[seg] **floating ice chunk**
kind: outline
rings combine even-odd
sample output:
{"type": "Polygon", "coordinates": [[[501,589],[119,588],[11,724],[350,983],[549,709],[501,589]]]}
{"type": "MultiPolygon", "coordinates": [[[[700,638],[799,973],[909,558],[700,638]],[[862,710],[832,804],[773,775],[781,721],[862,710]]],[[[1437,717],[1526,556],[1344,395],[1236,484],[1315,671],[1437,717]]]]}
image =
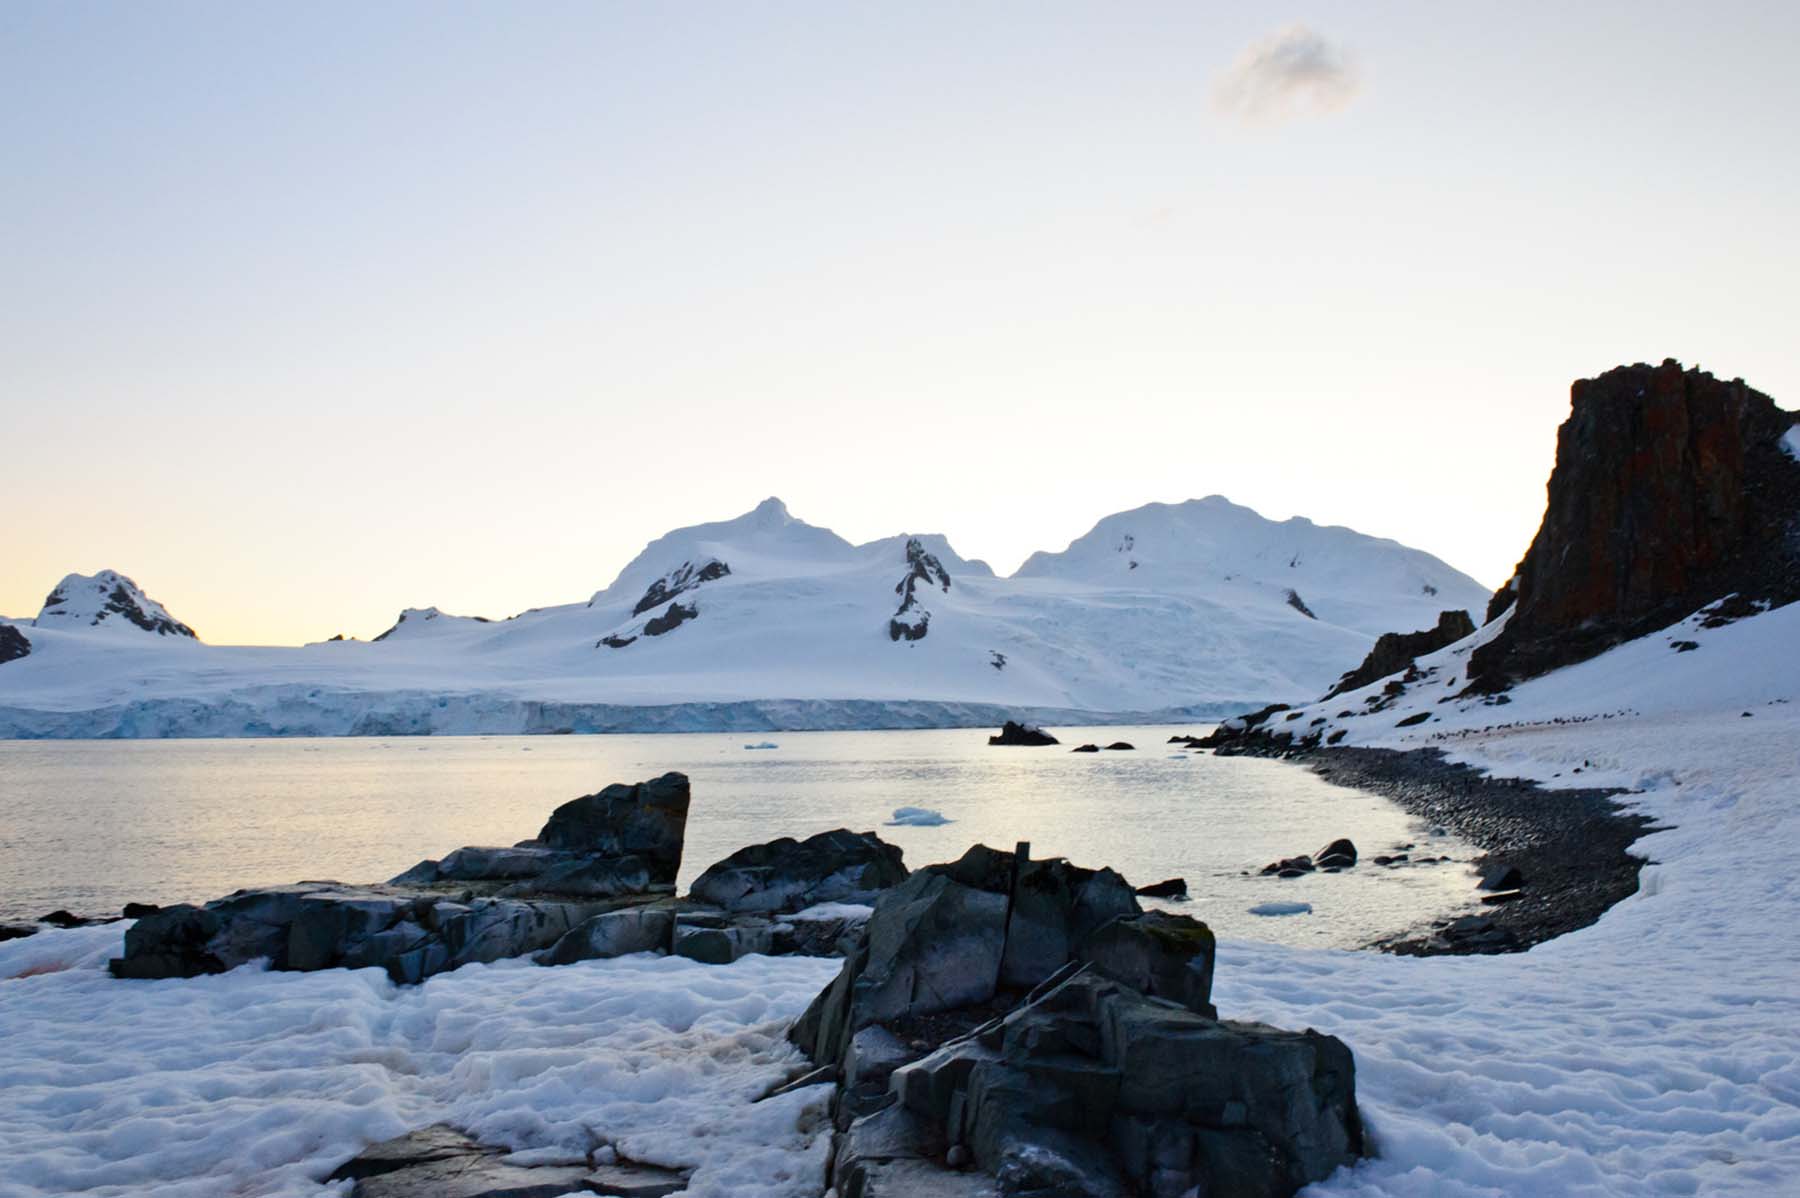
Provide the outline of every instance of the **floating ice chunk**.
{"type": "Polygon", "coordinates": [[[946,817],[939,811],[927,808],[906,806],[894,810],[892,819],[888,821],[887,826],[904,826],[921,827],[940,826],[954,821],[946,817]]]}
{"type": "Polygon", "coordinates": [[[764,741],[763,742],[749,743],[743,746],[745,750],[755,751],[756,750],[774,750],[780,748],[776,742],[764,741]]]}
{"type": "Polygon", "coordinates": [[[1313,909],[1310,903],[1292,901],[1269,901],[1248,908],[1250,914],[1261,916],[1285,916],[1311,913],[1313,909]]]}

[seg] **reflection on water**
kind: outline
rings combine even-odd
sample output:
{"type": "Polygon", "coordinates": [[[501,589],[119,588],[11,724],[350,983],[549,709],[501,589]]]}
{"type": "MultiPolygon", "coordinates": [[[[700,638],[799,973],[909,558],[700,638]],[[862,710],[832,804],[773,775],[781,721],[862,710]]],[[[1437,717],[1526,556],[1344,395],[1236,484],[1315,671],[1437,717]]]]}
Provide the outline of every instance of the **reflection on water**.
{"type": "MultiPolygon", "coordinates": [[[[1375,796],[1327,785],[1305,770],[1281,762],[1183,753],[1165,745],[1169,728],[1058,729],[1060,748],[990,748],[979,730],[771,734],[775,750],[746,751],[744,734],[394,739],[0,742],[0,918],[30,917],[60,906],[84,913],[114,912],[127,901],[202,901],[241,887],[306,879],[379,880],[464,844],[509,844],[534,835],[554,805],[613,781],[632,781],[675,768],[691,775],[694,791],[682,881],[743,844],[835,828],[874,829],[902,848],[911,867],[951,859],[977,840],[1000,848],[1030,840],[1035,857],[1066,856],[1080,865],[1112,865],[1137,885],[1184,876],[1194,901],[1173,906],[1207,920],[1223,936],[1352,947],[1468,901],[1472,882],[1460,864],[1387,871],[1365,864],[1342,874],[1278,881],[1253,876],[1262,864],[1350,835],[1366,858],[1428,836],[1403,813],[1375,796]],[[882,826],[903,805],[938,809],[953,822],[934,827],[882,826]],[[1311,903],[1311,915],[1255,917],[1247,909],[1273,899],[1311,903]],[[1071,754],[1071,745],[1124,739],[1138,751],[1071,754]]],[[[1437,837],[1430,850],[1464,859],[1467,847],[1437,837]]]]}

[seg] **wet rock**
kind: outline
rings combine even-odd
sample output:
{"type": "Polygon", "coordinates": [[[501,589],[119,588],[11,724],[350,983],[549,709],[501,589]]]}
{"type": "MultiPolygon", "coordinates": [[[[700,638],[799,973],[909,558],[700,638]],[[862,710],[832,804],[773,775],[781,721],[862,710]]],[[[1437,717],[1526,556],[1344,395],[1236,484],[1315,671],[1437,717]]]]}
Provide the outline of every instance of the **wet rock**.
{"type": "Polygon", "coordinates": [[[135,920],[157,913],[162,908],[158,905],[135,902],[129,902],[124,905],[121,914],[121,918],[135,920]]]}
{"type": "Polygon", "coordinates": [[[998,746],[1025,746],[1032,747],[1054,745],[1060,743],[1055,737],[1038,728],[1007,720],[1000,732],[989,737],[988,744],[998,746]]]}
{"type": "Polygon", "coordinates": [[[1071,752],[1082,753],[1098,753],[1101,751],[1099,746],[1094,743],[1085,743],[1071,750],[1071,752]]]}
{"type": "Polygon", "coordinates": [[[39,917],[39,922],[60,929],[68,929],[77,927],[86,926],[97,921],[78,916],[64,909],[57,909],[39,917]]]}
{"type": "Polygon", "coordinates": [[[1136,888],[1134,893],[1141,897],[1168,899],[1178,899],[1187,897],[1188,891],[1185,879],[1178,877],[1136,888]]]}
{"type": "Polygon", "coordinates": [[[1107,751],[1135,751],[1135,746],[1128,742],[1120,741],[1116,741],[1106,746],[1107,751]]]}
{"type": "Polygon", "coordinates": [[[1320,868],[1345,868],[1356,864],[1358,857],[1357,849],[1353,842],[1346,838],[1341,838],[1334,841],[1313,855],[1313,863],[1320,868]]]}
{"type": "Polygon", "coordinates": [[[28,937],[37,933],[39,929],[34,925],[18,925],[0,924],[0,942],[28,937]]]}
{"type": "Polygon", "coordinates": [[[439,861],[426,861],[385,885],[358,887],[322,881],[242,891],[202,906],[177,905],[143,917],[125,933],[125,954],[110,964],[115,977],[146,979],[214,974],[260,958],[277,970],[381,967],[397,982],[412,983],[461,965],[550,950],[551,959],[584,959],[648,937],[655,930],[654,915],[595,922],[581,937],[570,934],[597,918],[669,892],[678,869],[690,795],[686,776],[672,773],[647,782],[610,787],[559,806],[535,839],[507,848],[467,847],[439,861]]]}
{"type": "Polygon", "coordinates": [[[689,894],[697,902],[735,912],[791,912],[829,902],[867,903],[877,894],[905,880],[907,874],[900,849],[871,832],[855,833],[839,828],[798,841],[787,837],[741,849],[706,869],[694,883],[689,894]]]}

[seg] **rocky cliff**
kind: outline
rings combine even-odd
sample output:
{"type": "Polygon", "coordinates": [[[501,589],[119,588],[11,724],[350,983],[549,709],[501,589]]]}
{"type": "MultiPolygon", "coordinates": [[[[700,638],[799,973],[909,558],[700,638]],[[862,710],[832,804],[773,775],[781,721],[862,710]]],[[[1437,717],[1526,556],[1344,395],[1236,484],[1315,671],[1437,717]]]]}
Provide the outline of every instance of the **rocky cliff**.
{"type": "Polygon", "coordinates": [[[1514,577],[1489,606],[1490,619],[1512,610],[1504,630],[1472,654],[1471,688],[1487,692],[1592,656],[1616,644],[1659,628],[1731,595],[1721,619],[1800,599],[1800,465],[1788,447],[1797,418],[1739,379],[1726,382],[1670,359],[1657,366],[1622,366],[1572,385],[1572,413],[1561,427],[1544,520],[1514,577]]]}

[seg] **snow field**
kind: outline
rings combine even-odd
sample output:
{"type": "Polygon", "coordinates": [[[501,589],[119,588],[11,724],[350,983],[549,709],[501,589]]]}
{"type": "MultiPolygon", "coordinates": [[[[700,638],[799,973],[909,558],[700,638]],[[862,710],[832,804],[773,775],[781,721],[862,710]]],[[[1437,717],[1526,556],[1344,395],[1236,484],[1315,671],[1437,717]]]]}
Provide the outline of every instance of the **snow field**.
{"type": "Polygon", "coordinates": [[[609,1145],[630,1159],[696,1170],[687,1193],[695,1197],[778,1198],[819,1194],[829,1147],[828,1088],[815,1085],[759,1104],[754,1100],[804,1064],[784,1029],[837,970],[836,960],[749,957],[727,967],[701,966],[681,958],[634,957],[550,969],[518,961],[467,967],[413,988],[394,987],[378,970],[273,973],[247,968],[202,980],[117,982],[103,968],[119,950],[123,924],[45,933],[0,945],[0,1196],[82,1195],[314,1195],[348,1191],[319,1181],[367,1144],[440,1120],[529,1155],[525,1163],[579,1160],[609,1145]]]}

